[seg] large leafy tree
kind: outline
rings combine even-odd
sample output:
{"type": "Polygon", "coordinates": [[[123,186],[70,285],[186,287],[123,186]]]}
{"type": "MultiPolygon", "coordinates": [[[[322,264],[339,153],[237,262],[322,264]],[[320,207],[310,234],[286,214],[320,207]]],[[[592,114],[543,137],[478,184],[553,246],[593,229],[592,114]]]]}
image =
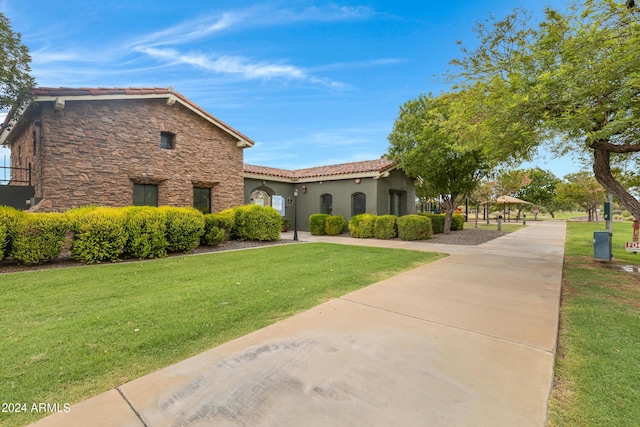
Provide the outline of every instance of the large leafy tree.
{"type": "Polygon", "coordinates": [[[583,171],[577,173],[569,174],[564,177],[564,181],[559,184],[557,190],[557,196],[559,201],[564,204],[573,203],[580,205],[588,214],[588,221],[597,220],[597,207],[605,200],[605,191],[592,175],[587,172],[583,171]]]}
{"type": "Polygon", "coordinates": [[[35,80],[30,74],[31,71],[30,66],[31,59],[28,48],[21,41],[21,35],[12,30],[9,19],[0,12],[0,112],[8,110],[12,108],[18,112],[30,102],[32,98],[32,90],[35,85],[35,80]]]}
{"type": "Polygon", "coordinates": [[[454,62],[460,72],[454,76],[460,88],[477,91],[475,110],[480,112],[474,125],[478,133],[496,135],[492,141],[496,150],[506,150],[524,159],[546,140],[558,153],[573,153],[577,157],[586,153],[592,158],[594,175],[598,182],[636,216],[640,218],[640,203],[614,176],[612,168],[618,161],[640,153],[640,11],[635,7],[629,7],[620,0],[584,0],[572,4],[564,14],[547,8],[544,19],[536,29],[531,25],[526,13],[518,11],[500,21],[490,21],[477,27],[481,45],[473,51],[463,51],[465,57],[454,62]]]}
{"type": "Polygon", "coordinates": [[[439,196],[446,210],[444,233],[450,233],[452,216],[461,196],[471,194],[480,180],[490,169],[490,163],[482,148],[465,146],[460,139],[460,135],[448,125],[455,102],[461,102],[460,94],[449,94],[436,97],[429,95],[422,95],[416,99],[408,101],[400,108],[400,113],[388,138],[390,143],[387,157],[396,162],[408,175],[421,181],[420,189],[424,195],[439,196]]]}
{"type": "Polygon", "coordinates": [[[557,187],[561,180],[551,172],[537,167],[526,170],[526,172],[531,182],[517,192],[516,197],[530,202],[535,205],[544,206],[550,213],[553,218],[555,212],[560,207],[556,200],[556,195],[557,187]]]}

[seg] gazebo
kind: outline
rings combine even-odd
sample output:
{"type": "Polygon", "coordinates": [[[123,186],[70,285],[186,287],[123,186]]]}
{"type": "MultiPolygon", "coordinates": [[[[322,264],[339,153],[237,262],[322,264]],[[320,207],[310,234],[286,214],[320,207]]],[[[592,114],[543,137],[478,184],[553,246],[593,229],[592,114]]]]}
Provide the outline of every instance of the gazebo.
{"type": "MultiPolygon", "coordinates": [[[[495,204],[502,204],[503,206],[503,219],[507,211],[506,208],[507,205],[512,205],[533,204],[531,203],[511,196],[503,195],[504,196],[499,196],[494,203],[495,204]]],[[[510,215],[510,211],[509,209],[509,213],[510,215]]]]}

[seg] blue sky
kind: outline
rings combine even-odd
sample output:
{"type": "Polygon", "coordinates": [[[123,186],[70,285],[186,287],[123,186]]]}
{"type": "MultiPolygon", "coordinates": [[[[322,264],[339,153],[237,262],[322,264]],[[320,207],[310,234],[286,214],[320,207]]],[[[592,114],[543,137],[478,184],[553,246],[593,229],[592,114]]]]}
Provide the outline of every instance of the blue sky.
{"type": "MultiPolygon", "coordinates": [[[[474,23],[490,16],[503,17],[516,7],[524,7],[539,17],[544,7],[564,8],[565,0],[409,1],[394,0],[330,1],[252,1],[78,0],[50,1],[0,0],[0,10],[11,20],[14,31],[20,32],[32,55],[32,73],[39,86],[94,87],[171,87],[252,139],[257,145],[245,151],[245,163],[290,169],[379,158],[387,151],[387,139],[402,103],[423,93],[447,90],[440,77],[449,67],[449,60],[459,56],[458,39],[468,46],[475,45],[474,23]]],[[[552,160],[547,156],[534,163],[561,176],[580,167],[567,159],[552,160]]],[[[0,160],[9,151],[0,148],[0,160]]]]}

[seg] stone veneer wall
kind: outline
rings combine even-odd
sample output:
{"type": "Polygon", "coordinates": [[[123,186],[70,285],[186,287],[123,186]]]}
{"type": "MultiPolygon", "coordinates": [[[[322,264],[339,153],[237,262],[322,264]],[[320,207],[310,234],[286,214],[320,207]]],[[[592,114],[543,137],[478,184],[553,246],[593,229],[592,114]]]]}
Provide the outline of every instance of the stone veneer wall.
{"type": "MultiPolygon", "coordinates": [[[[36,194],[45,198],[35,209],[47,211],[60,211],[89,204],[113,206],[125,206],[133,204],[133,183],[158,184],[158,205],[193,206],[193,187],[212,187],[212,212],[243,204],[243,150],[236,146],[236,139],[178,103],[168,107],[163,99],[147,100],[105,100],[79,101],[67,100],[64,110],[53,110],[53,103],[42,103],[42,156],[42,160],[41,194],[36,188],[36,194]],[[160,132],[175,133],[174,149],[160,149],[160,132]]],[[[28,138],[23,138],[23,143],[28,143],[28,138]]]]}

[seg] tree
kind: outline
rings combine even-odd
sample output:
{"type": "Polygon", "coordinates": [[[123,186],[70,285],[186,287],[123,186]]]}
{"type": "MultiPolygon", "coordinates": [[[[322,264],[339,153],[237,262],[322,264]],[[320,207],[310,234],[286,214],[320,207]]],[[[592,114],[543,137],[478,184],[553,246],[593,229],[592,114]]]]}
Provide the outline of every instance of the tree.
{"type": "Polygon", "coordinates": [[[35,80],[28,74],[31,72],[30,65],[31,58],[27,47],[21,43],[21,35],[11,30],[10,21],[0,12],[0,111],[5,111],[12,108],[18,113],[32,101],[32,90],[35,85],[35,80]]]}
{"type": "Polygon", "coordinates": [[[505,136],[492,140],[496,149],[511,151],[516,156],[525,156],[545,141],[550,142],[557,153],[589,153],[592,157],[594,175],[598,182],[618,199],[635,217],[640,217],[640,203],[614,176],[612,168],[621,158],[637,155],[640,151],[640,28],[639,11],[614,0],[583,0],[581,4],[574,3],[565,14],[547,8],[544,21],[534,30],[526,13],[517,11],[501,21],[491,20],[476,27],[481,46],[471,52],[463,50],[465,57],[454,62],[461,71],[454,77],[461,88],[478,91],[476,111],[483,112],[474,126],[484,133],[505,136]]]}
{"type": "Polygon", "coordinates": [[[593,176],[585,171],[569,174],[564,177],[565,181],[559,184],[557,190],[558,198],[561,203],[575,203],[581,206],[587,212],[589,221],[598,220],[597,213],[597,206],[603,202],[605,198],[605,191],[593,176]]]}
{"type": "Polygon", "coordinates": [[[407,101],[400,109],[400,113],[388,138],[390,143],[387,157],[395,162],[409,176],[421,180],[421,186],[424,195],[439,196],[446,210],[444,233],[450,233],[452,216],[458,204],[459,197],[472,192],[480,180],[490,169],[490,163],[483,153],[481,148],[464,146],[459,139],[459,135],[446,126],[455,102],[462,102],[460,94],[449,94],[438,97],[423,95],[414,100],[407,101]]]}
{"type": "Polygon", "coordinates": [[[556,189],[561,180],[552,173],[537,167],[526,170],[526,172],[530,180],[529,184],[525,186],[517,192],[516,197],[532,203],[535,205],[544,206],[554,218],[554,213],[558,207],[558,203],[556,203],[556,189]]]}

